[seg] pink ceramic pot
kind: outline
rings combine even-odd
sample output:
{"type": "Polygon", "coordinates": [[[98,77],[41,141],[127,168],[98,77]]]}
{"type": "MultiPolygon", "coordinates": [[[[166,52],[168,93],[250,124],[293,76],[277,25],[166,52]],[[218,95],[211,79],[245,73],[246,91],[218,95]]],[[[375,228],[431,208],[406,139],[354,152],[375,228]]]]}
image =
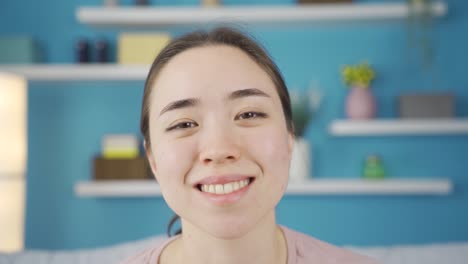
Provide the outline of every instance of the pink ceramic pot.
{"type": "Polygon", "coordinates": [[[376,111],[376,102],[374,97],[370,89],[371,88],[365,88],[356,86],[351,88],[351,89],[346,100],[346,113],[348,118],[355,119],[369,119],[375,117],[376,111]]]}

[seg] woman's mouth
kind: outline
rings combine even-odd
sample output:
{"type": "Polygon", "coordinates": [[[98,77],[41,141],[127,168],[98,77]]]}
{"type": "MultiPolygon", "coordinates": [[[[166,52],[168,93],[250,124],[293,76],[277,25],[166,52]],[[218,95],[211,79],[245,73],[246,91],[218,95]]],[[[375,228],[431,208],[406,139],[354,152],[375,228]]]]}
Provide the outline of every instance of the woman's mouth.
{"type": "Polygon", "coordinates": [[[204,193],[208,193],[218,195],[224,195],[236,192],[246,188],[249,185],[253,182],[255,178],[252,177],[247,179],[236,181],[231,182],[223,184],[198,184],[197,186],[198,190],[204,193]]]}

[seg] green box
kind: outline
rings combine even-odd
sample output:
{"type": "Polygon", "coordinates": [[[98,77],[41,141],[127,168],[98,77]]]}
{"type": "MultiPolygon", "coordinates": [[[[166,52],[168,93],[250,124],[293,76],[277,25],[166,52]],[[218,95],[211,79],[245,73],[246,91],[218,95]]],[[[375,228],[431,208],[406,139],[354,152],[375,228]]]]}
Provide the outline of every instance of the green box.
{"type": "Polygon", "coordinates": [[[41,53],[39,48],[36,42],[30,37],[15,36],[17,37],[0,37],[0,64],[24,64],[39,63],[41,60],[41,53]]]}

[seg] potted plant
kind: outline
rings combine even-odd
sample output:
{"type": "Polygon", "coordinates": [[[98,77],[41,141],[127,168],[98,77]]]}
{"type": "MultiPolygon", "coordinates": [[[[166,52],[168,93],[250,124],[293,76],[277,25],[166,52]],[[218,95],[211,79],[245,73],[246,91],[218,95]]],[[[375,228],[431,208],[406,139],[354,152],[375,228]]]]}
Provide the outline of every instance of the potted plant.
{"type": "Polygon", "coordinates": [[[299,182],[304,181],[311,177],[311,144],[304,136],[305,131],[314,114],[318,108],[321,100],[321,95],[319,91],[313,88],[303,92],[295,90],[291,92],[291,103],[295,137],[295,142],[290,167],[290,181],[295,182],[299,182]]]}
{"type": "Polygon", "coordinates": [[[351,89],[346,99],[346,113],[349,119],[367,119],[375,117],[376,111],[376,102],[370,88],[371,81],[375,78],[375,73],[371,66],[366,62],[356,65],[347,65],[342,70],[342,75],[344,83],[351,89]]]}

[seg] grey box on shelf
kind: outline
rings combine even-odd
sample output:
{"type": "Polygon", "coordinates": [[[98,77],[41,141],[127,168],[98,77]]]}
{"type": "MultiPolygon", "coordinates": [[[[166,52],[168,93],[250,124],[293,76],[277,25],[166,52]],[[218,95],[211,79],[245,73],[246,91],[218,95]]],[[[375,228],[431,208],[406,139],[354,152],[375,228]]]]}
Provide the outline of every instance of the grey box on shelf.
{"type": "Polygon", "coordinates": [[[454,102],[454,98],[453,94],[449,93],[415,93],[411,94],[404,94],[399,96],[398,101],[399,116],[402,118],[453,118],[455,110],[454,102]]]}
{"type": "Polygon", "coordinates": [[[8,37],[3,35],[0,39],[0,64],[24,64],[37,63],[41,62],[43,58],[41,49],[37,42],[31,37],[25,36],[14,36],[8,37]]]}

